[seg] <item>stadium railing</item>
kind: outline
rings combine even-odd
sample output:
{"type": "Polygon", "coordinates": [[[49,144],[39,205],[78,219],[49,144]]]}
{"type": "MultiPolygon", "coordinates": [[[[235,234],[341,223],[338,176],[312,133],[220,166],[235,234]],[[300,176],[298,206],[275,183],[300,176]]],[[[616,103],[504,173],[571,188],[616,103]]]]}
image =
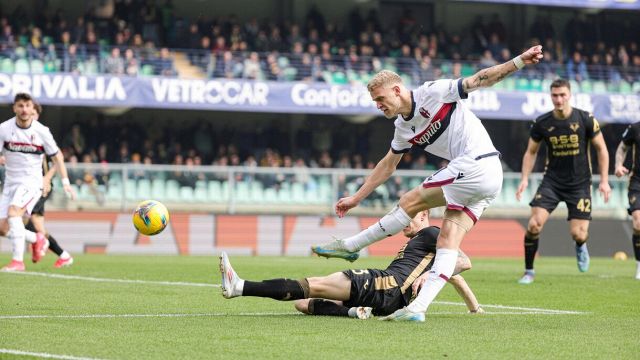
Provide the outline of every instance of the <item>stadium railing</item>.
{"type": "MultiPolygon", "coordinates": [[[[420,60],[410,57],[386,57],[360,56],[354,57],[334,55],[324,58],[317,55],[267,52],[259,53],[260,65],[256,71],[252,71],[250,78],[257,80],[292,81],[310,80],[339,85],[359,83],[367,83],[374,73],[383,69],[393,70],[399,73],[406,83],[415,85],[435,78],[469,76],[486,66],[476,61],[456,61],[444,59],[432,59],[428,68],[423,67],[420,60]],[[274,67],[279,70],[271,72],[274,67]]],[[[587,65],[586,71],[580,74],[568,74],[566,64],[554,63],[544,63],[539,66],[519,73],[496,85],[497,89],[513,91],[546,91],[553,78],[560,77],[572,79],[572,88],[575,92],[594,93],[619,93],[628,94],[640,92],[640,68],[633,66],[623,67],[619,66],[587,65]]],[[[0,48],[4,49],[0,55],[0,73],[54,73],[68,71],[71,65],[74,72],[87,75],[107,74],[106,64],[113,47],[106,44],[94,45],[78,45],[77,57],[70,61],[66,54],[67,47],[57,44],[45,44],[41,49],[35,49],[23,44],[11,44],[0,42],[0,48]]],[[[199,76],[205,78],[223,77],[232,78],[248,78],[243,69],[251,52],[233,52],[231,63],[225,65],[221,60],[224,54],[200,49],[171,49],[172,54],[184,55],[192,65],[199,69],[199,76]]],[[[136,76],[165,75],[176,75],[175,68],[159,57],[158,49],[120,47],[123,62],[125,49],[132,48],[137,64],[136,76]]]]}
{"type": "MultiPolygon", "coordinates": [[[[236,213],[323,214],[333,213],[332,206],[341,197],[355,192],[368,174],[370,170],[341,169],[240,167],[153,165],[119,164],[83,164],[68,164],[70,179],[78,194],[78,201],[72,202],[65,197],[57,179],[49,205],[52,209],[81,210],[106,210],[129,211],[140,201],[150,199],[161,201],[172,210],[197,212],[236,213]]],[[[352,212],[361,215],[377,215],[386,213],[404,192],[418,186],[433,170],[398,170],[386,183],[380,186],[352,212]]],[[[487,215],[493,217],[527,216],[529,212],[528,203],[533,196],[542,177],[540,173],[533,174],[520,202],[516,201],[515,194],[520,178],[520,173],[505,173],[502,192],[488,210],[487,215]]],[[[594,217],[609,218],[624,218],[626,214],[626,203],[627,181],[614,178],[610,180],[613,191],[609,202],[605,203],[597,190],[598,176],[594,175],[592,203],[594,217]]],[[[565,216],[565,211],[557,211],[558,216],[565,216]]]]}

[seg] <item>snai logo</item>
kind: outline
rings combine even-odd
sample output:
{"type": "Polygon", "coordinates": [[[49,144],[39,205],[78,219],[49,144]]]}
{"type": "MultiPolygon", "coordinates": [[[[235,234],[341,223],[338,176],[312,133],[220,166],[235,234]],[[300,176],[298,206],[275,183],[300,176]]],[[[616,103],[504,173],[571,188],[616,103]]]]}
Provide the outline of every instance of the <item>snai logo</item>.
{"type": "Polygon", "coordinates": [[[19,152],[39,155],[44,153],[44,148],[42,145],[38,145],[27,143],[9,142],[5,142],[4,147],[6,150],[14,152],[19,152]]]}

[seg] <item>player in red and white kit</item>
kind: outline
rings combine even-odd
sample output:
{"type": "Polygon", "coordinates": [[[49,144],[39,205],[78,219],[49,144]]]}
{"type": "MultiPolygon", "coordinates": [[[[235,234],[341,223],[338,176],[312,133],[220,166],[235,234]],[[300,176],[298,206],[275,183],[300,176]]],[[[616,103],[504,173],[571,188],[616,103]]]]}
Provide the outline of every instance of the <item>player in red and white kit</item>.
{"type": "Polygon", "coordinates": [[[0,124],[0,146],[4,152],[6,173],[4,187],[0,203],[0,233],[7,236],[13,245],[13,252],[12,261],[0,270],[5,271],[24,271],[24,265],[23,261],[25,241],[33,244],[34,255],[33,260],[37,261],[46,253],[48,242],[42,234],[37,234],[26,230],[22,218],[25,213],[29,214],[42,194],[43,183],[42,162],[45,153],[51,157],[61,176],[64,190],[71,198],[75,198],[75,194],[70,185],[63,157],[49,129],[34,119],[34,102],[30,95],[25,93],[19,93],[15,95],[13,107],[16,116],[0,124]]]}
{"type": "Polygon", "coordinates": [[[419,211],[441,206],[446,206],[443,224],[437,242],[436,260],[431,270],[416,279],[418,286],[424,285],[413,303],[382,319],[398,321],[424,321],[424,314],[431,303],[453,273],[459,248],[464,236],[472,227],[484,211],[500,192],[502,183],[502,171],[500,155],[480,121],[461,100],[466,98],[469,92],[493,85],[528,64],[538,63],[543,58],[541,46],[534,46],[512,60],[480,71],[472,76],[464,79],[445,79],[428,82],[412,92],[406,88],[397,73],[384,70],[375,75],[368,85],[368,89],[377,106],[388,119],[395,119],[395,132],[390,151],[376,166],[365,182],[354,195],[340,199],[336,205],[336,213],[340,218],[392,175],[403,154],[413,146],[418,146],[426,151],[450,161],[449,165],[430,176],[418,187],[404,194],[395,208],[376,223],[355,236],[312,247],[312,251],[321,256],[342,258],[352,261],[358,258],[358,250],[401,231],[419,211]]]}

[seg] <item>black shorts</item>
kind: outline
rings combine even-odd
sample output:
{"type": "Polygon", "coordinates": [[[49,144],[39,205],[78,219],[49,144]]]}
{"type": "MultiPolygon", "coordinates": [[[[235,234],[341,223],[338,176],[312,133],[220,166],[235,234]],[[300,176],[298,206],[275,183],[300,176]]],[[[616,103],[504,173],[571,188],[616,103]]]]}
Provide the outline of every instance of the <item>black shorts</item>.
{"type": "Polygon", "coordinates": [[[45,203],[48,199],[48,195],[47,197],[41,197],[35,205],[31,212],[32,215],[37,215],[44,216],[45,212],[45,203]]]}
{"type": "Polygon", "coordinates": [[[636,189],[630,188],[628,192],[628,202],[629,200],[628,214],[631,215],[633,211],[640,210],[640,190],[636,189]]]}
{"type": "Polygon", "coordinates": [[[540,207],[545,209],[550,213],[554,211],[560,201],[564,201],[568,209],[568,215],[567,220],[576,219],[591,220],[591,184],[584,185],[570,188],[563,188],[543,180],[529,205],[533,207],[540,207]]]}
{"type": "MultiPolygon", "coordinates": [[[[387,315],[407,305],[407,301],[402,293],[400,287],[403,283],[392,274],[383,270],[373,269],[364,269],[362,270],[346,270],[342,272],[351,280],[350,300],[344,302],[344,306],[351,307],[364,306],[373,308],[373,315],[387,315]]],[[[411,286],[405,291],[411,293],[411,286]]]]}

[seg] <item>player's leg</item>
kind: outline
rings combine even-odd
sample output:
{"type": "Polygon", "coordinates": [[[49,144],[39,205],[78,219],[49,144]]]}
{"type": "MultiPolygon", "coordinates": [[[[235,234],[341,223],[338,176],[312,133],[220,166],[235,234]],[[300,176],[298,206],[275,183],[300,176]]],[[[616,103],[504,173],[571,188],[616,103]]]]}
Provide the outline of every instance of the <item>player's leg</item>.
{"type": "Polygon", "coordinates": [[[424,188],[423,186],[419,186],[414,189],[404,194],[401,198],[397,206],[377,222],[366,229],[355,235],[342,240],[338,239],[333,242],[312,247],[312,251],[320,256],[327,257],[338,257],[353,261],[358,258],[357,252],[361,249],[380,240],[393,235],[400,231],[409,224],[411,219],[420,211],[427,209],[446,205],[446,203],[442,189],[438,187],[424,188]]]}
{"type": "Polygon", "coordinates": [[[629,205],[628,212],[632,217],[633,232],[632,239],[632,245],[635,257],[637,263],[635,279],[640,280],[640,191],[636,190],[637,184],[632,183],[628,192],[628,197],[629,205]]]}
{"type": "Polygon", "coordinates": [[[524,240],[525,270],[524,274],[518,282],[521,284],[529,284],[533,282],[535,274],[534,265],[534,261],[538,250],[540,234],[550,214],[547,209],[540,207],[531,207],[531,216],[528,222],[527,229],[525,233],[524,240]]]}
{"type": "Polygon", "coordinates": [[[549,216],[556,208],[560,200],[560,196],[554,187],[550,184],[543,180],[529,205],[531,206],[531,216],[528,222],[526,232],[524,238],[525,271],[523,275],[517,282],[521,284],[529,284],[533,283],[535,275],[534,264],[535,257],[538,251],[540,235],[543,228],[549,216]]]}
{"type": "Polygon", "coordinates": [[[53,267],[59,268],[69,266],[73,263],[73,259],[69,253],[61,247],[55,238],[46,230],[45,223],[45,219],[43,215],[44,207],[36,210],[37,206],[35,207],[29,220],[26,226],[26,229],[34,232],[43,234],[49,240],[49,249],[59,257],[53,267]]]}
{"type": "Polygon", "coordinates": [[[635,210],[631,213],[633,222],[633,227],[632,244],[635,257],[637,264],[635,279],[640,280],[640,210],[635,210]]]}
{"type": "Polygon", "coordinates": [[[223,252],[220,256],[220,270],[222,277],[222,291],[224,298],[231,298],[241,296],[249,296],[268,297],[277,300],[293,300],[307,298],[309,297],[309,284],[307,279],[293,280],[284,278],[267,280],[259,282],[246,281],[239,277],[231,265],[227,253],[223,252]]]}
{"type": "Polygon", "coordinates": [[[465,235],[472,227],[474,222],[467,213],[461,210],[446,209],[444,218],[437,242],[437,247],[436,256],[432,267],[428,274],[427,280],[420,290],[415,300],[407,306],[408,310],[414,313],[422,313],[426,312],[429,306],[453,274],[456,266],[458,255],[458,249],[465,235]]]}
{"type": "Polygon", "coordinates": [[[589,270],[590,259],[586,242],[587,242],[588,236],[589,220],[577,219],[570,219],[570,232],[572,237],[575,242],[576,253],[577,261],[577,265],[580,272],[585,272],[589,270]]]}
{"type": "Polygon", "coordinates": [[[565,200],[568,210],[568,219],[570,223],[570,233],[575,244],[577,263],[578,268],[580,272],[584,272],[588,271],[590,260],[587,246],[589,223],[591,219],[591,185],[589,184],[567,192],[565,200]]]}

